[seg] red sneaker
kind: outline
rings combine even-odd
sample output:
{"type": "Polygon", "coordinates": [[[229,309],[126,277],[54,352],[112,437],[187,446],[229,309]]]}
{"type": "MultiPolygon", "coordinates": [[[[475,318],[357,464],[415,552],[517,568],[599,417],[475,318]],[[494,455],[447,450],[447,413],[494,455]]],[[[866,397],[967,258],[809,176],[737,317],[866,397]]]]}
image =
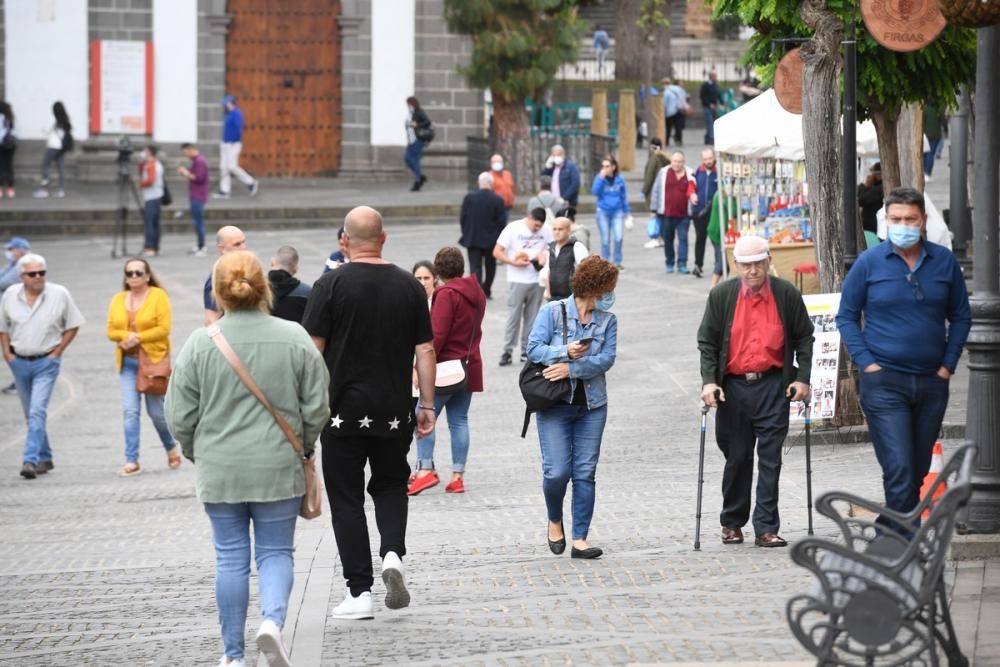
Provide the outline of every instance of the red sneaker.
{"type": "Polygon", "coordinates": [[[462,478],[458,478],[449,483],[446,487],[445,490],[446,493],[464,493],[465,489],[464,486],[464,482],[462,478]]]}
{"type": "Polygon", "coordinates": [[[412,496],[417,495],[423,491],[437,485],[439,482],[438,474],[434,471],[432,471],[428,474],[421,477],[419,476],[415,478],[408,488],[407,495],[412,496]]]}

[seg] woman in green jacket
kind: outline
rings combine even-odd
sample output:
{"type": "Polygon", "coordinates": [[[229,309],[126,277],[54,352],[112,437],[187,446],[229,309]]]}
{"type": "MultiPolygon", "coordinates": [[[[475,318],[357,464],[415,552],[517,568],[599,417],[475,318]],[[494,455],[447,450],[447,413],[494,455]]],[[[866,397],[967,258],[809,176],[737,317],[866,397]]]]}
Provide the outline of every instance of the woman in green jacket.
{"type": "MultiPolygon", "coordinates": [[[[210,519],[216,553],[216,594],[225,652],[219,664],[244,666],[244,635],[247,612],[251,549],[249,527],[253,525],[262,617],[256,643],[271,665],[288,665],[288,655],[281,636],[293,580],[293,542],[296,519],[305,484],[302,461],[270,413],[243,384],[210,337],[204,327],[191,334],[177,358],[166,401],[167,421],[185,456],[196,464],[198,495],[210,519]]],[[[213,295],[226,315],[216,324],[271,403],[301,437],[307,457],[312,455],[314,444],[329,417],[327,366],[310,338],[301,325],[269,316],[271,294],[265,271],[254,254],[243,251],[225,254],[213,267],[213,295]]]]}

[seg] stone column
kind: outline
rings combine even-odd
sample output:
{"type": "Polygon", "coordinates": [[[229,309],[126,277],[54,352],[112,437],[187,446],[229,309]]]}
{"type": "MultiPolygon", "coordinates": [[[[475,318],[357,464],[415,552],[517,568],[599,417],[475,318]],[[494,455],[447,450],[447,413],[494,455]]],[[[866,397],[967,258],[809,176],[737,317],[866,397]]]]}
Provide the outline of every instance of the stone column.
{"type": "Polygon", "coordinates": [[[636,156],[635,146],[636,142],[635,105],[635,97],[634,90],[628,89],[620,89],[619,94],[618,119],[618,132],[619,144],[618,159],[620,171],[630,171],[635,168],[636,156]]]}
{"type": "Polygon", "coordinates": [[[962,527],[970,532],[1000,534],[1000,274],[998,232],[1000,225],[1000,204],[998,200],[1000,177],[1000,96],[1000,24],[978,30],[974,164],[975,180],[973,217],[974,287],[971,302],[973,323],[967,346],[970,370],[966,437],[979,447],[978,458],[973,480],[973,492],[962,527]]]}
{"type": "Polygon", "coordinates": [[[599,135],[607,135],[608,131],[608,115],[607,92],[605,89],[595,89],[592,93],[592,106],[591,133],[599,135]]]}

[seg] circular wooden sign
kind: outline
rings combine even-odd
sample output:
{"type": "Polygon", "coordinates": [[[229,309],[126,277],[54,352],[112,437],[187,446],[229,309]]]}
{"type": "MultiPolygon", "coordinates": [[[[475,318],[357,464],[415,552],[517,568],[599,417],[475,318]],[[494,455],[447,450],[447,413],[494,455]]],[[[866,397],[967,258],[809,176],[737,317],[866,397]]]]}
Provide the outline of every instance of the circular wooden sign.
{"type": "Polygon", "coordinates": [[[787,53],[780,61],[776,70],[774,80],[774,88],[777,100],[784,109],[791,113],[802,114],[803,78],[803,66],[799,48],[795,48],[787,53]]]}
{"type": "Polygon", "coordinates": [[[864,21],[869,32],[879,44],[891,50],[901,52],[915,51],[933,42],[945,27],[947,22],[941,11],[937,0],[861,0],[861,9],[864,21]]]}

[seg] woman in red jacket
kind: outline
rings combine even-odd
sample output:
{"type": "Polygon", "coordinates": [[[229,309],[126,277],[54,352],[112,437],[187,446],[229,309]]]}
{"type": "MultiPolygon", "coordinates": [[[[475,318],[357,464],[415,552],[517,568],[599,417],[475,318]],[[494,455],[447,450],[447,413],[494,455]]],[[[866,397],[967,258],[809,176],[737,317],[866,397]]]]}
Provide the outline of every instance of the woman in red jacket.
{"type": "MultiPolygon", "coordinates": [[[[452,479],[444,490],[449,493],[464,493],[463,477],[470,443],[468,421],[468,413],[473,392],[483,392],[483,371],[480,346],[486,301],[483,291],[474,275],[462,277],[465,269],[463,255],[457,247],[446,247],[437,252],[434,262],[435,273],[443,284],[435,290],[431,309],[434,349],[439,363],[460,359],[465,365],[466,384],[461,390],[442,394],[439,388],[435,396],[435,409],[438,416],[447,405],[447,418],[452,446],[452,479]]],[[[417,440],[418,471],[409,485],[408,495],[415,495],[440,483],[433,461],[435,439],[433,431],[429,436],[417,440]]]]}

